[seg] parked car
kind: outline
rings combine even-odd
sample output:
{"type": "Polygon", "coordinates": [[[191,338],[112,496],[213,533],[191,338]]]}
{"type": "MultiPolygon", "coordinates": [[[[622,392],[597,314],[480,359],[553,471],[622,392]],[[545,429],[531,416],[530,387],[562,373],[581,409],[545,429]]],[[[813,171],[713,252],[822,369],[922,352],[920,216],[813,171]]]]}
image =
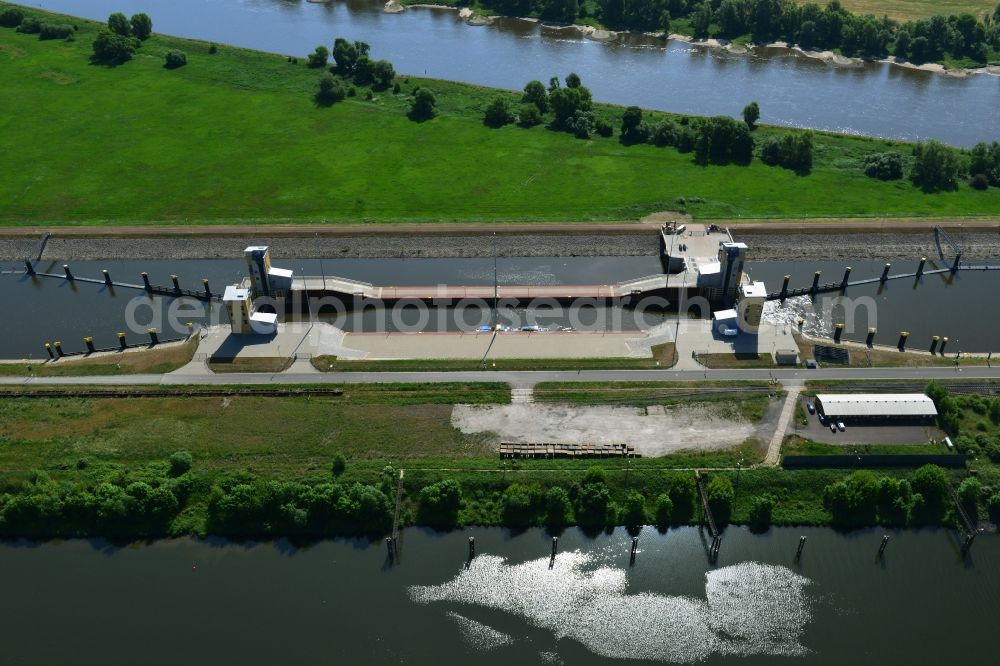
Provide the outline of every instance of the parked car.
{"type": "Polygon", "coordinates": [[[846,428],[845,424],[841,421],[836,423],[836,427],[837,427],[839,431],[843,432],[847,429],[846,428]]]}
{"type": "Polygon", "coordinates": [[[835,423],[831,422],[829,425],[831,432],[836,433],[837,431],[837,427],[835,423]]]}
{"type": "Polygon", "coordinates": [[[815,408],[813,403],[811,401],[807,401],[807,407],[809,414],[813,414],[815,412],[815,408]]]}

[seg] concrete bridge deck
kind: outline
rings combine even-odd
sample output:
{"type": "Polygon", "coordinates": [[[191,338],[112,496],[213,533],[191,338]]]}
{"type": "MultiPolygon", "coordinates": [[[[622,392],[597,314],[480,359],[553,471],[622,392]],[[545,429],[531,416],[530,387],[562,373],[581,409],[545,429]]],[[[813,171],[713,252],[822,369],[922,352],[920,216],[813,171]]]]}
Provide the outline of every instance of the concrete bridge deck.
{"type": "Polygon", "coordinates": [[[620,298],[668,288],[685,288],[694,286],[685,274],[675,275],[658,274],[612,284],[562,285],[448,285],[385,286],[333,276],[301,276],[293,279],[292,290],[312,293],[327,292],[352,295],[376,300],[427,299],[477,299],[508,298],[524,299],[545,298],[561,299],[570,298],[588,298],[609,299],[620,298]]]}

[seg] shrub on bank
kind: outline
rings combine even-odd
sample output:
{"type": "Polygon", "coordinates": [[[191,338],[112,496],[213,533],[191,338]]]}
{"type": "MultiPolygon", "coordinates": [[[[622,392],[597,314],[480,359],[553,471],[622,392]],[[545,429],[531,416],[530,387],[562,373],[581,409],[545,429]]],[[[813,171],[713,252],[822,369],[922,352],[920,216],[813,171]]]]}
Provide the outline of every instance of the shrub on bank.
{"type": "Polygon", "coordinates": [[[165,67],[168,69],[176,69],[185,66],[187,62],[186,54],[182,51],[176,50],[170,50],[165,55],[165,67]]]}
{"type": "Polygon", "coordinates": [[[72,25],[62,24],[56,24],[42,23],[39,32],[39,38],[43,40],[58,39],[65,39],[69,37],[74,33],[74,29],[72,25]]]}
{"type": "Polygon", "coordinates": [[[324,46],[321,45],[316,47],[314,51],[307,56],[307,66],[311,68],[319,68],[324,67],[327,65],[329,58],[329,50],[324,46]]]}
{"type": "Polygon", "coordinates": [[[1,11],[0,12],[0,26],[7,27],[15,27],[20,26],[25,17],[23,10],[16,7],[8,7],[1,11]]]}
{"type": "Polygon", "coordinates": [[[17,28],[17,32],[25,34],[39,34],[41,27],[41,21],[34,17],[25,17],[19,24],[17,28]]]}
{"type": "Polygon", "coordinates": [[[437,114],[436,105],[436,99],[434,94],[430,89],[422,87],[416,91],[413,97],[409,114],[410,118],[417,121],[428,120],[432,118],[437,114]]]}
{"type": "Polygon", "coordinates": [[[171,476],[179,476],[190,470],[193,462],[193,457],[191,453],[185,450],[179,450],[170,455],[169,459],[171,476]]]}
{"type": "Polygon", "coordinates": [[[493,128],[498,128],[514,122],[515,118],[510,109],[508,100],[502,96],[497,96],[487,107],[484,116],[484,124],[493,128]]]}
{"type": "Polygon", "coordinates": [[[536,105],[532,104],[522,104],[518,116],[518,124],[523,127],[528,128],[539,125],[543,122],[543,118],[536,105]]]}
{"type": "Polygon", "coordinates": [[[95,39],[93,46],[93,57],[94,61],[105,64],[114,65],[120,64],[130,60],[139,46],[139,41],[136,37],[125,36],[107,29],[102,29],[95,39]]]}
{"type": "Polygon", "coordinates": [[[898,151],[887,151],[885,152],[866,155],[863,160],[863,169],[865,174],[870,177],[882,180],[897,180],[903,178],[903,157],[898,151]]]}
{"type": "Polygon", "coordinates": [[[318,89],[315,95],[316,102],[322,105],[327,105],[342,101],[349,94],[343,81],[328,72],[322,75],[318,83],[318,89]]]}

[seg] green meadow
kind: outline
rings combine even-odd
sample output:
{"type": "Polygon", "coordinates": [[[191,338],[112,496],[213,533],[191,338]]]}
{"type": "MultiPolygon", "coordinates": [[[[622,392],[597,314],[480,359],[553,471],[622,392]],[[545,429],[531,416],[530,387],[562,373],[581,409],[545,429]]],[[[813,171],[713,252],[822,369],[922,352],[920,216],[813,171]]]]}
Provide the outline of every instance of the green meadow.
{"type": "MultiPolygon", "coordinates": [[[[653,211],[683,208],[700,219],[896,216],[986,216],[1000,213],[1000,188],[979,192],[963,184],[957,191],[926,195],[907,181],[882,182],[863,176],[860,165],[863,154],[896,148],[909,155],[907,144],[817,133],[813,173],[804,176],[754,160],[751,166],[696,166],[692,154],[649,145],[623,146],[616,135],[622,108],[598,105],[597,114],[613,121],[615,137],[584,140],[542,127],[489,129],[482,124],[483,110],[497,94],[507,94],[516,105],[520,95],[468,85],[399,75],[400,93],[357,88],[357,95],[326,108],[313,102],[319,71],[307,67],[304,55],[317,45],[303,43],[296,59],[221,45],[213,55],[209,44],[154,34],[132,60],[114,68],[90,63],[91,47],[100,25],[79,19],[49,16],[50,21],[74,23],[78,28],[69,41],[48,40],[0,27],[0,128],[4,149],[0,153],[0,223],[7,225],[268,222],[602,221],[636,219],[653,211]],[[431,87],[438,99],[438,116],[424,123],[407,118],[411,93],[419,86],[431,87]],[[189,64],[176,70],[164,69],[164,54],[173,48],[185,51],[189,64]]],[[[756,139],[793,130],[763,127],[756,132],[756,139]]]]}

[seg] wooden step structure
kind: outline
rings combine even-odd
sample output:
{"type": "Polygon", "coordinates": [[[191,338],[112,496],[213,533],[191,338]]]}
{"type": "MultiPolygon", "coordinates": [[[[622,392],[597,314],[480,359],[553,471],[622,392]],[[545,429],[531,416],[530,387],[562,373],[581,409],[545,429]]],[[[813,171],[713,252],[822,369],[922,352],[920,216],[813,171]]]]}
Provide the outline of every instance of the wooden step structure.
{"type": "Polygon", "coordinates": [[[625,444],[570,444],[500,443],[500,459],[519,458],[605,458],[640,457],[632,446],[625,444]]]}
{"type": "Polygon", "coordinates": [[[705,487],[705,477],[701,473],[696,471],[696,479],[697,487],[702,504],[703,512],[704,516],[707,520],[709,529],[712,537],[712,542],[708,550],[709,560],[713,563],[717,560],[720,547],[721,547],[721,534],[718,529],[708,501],[707,493],[705,487]]]}

